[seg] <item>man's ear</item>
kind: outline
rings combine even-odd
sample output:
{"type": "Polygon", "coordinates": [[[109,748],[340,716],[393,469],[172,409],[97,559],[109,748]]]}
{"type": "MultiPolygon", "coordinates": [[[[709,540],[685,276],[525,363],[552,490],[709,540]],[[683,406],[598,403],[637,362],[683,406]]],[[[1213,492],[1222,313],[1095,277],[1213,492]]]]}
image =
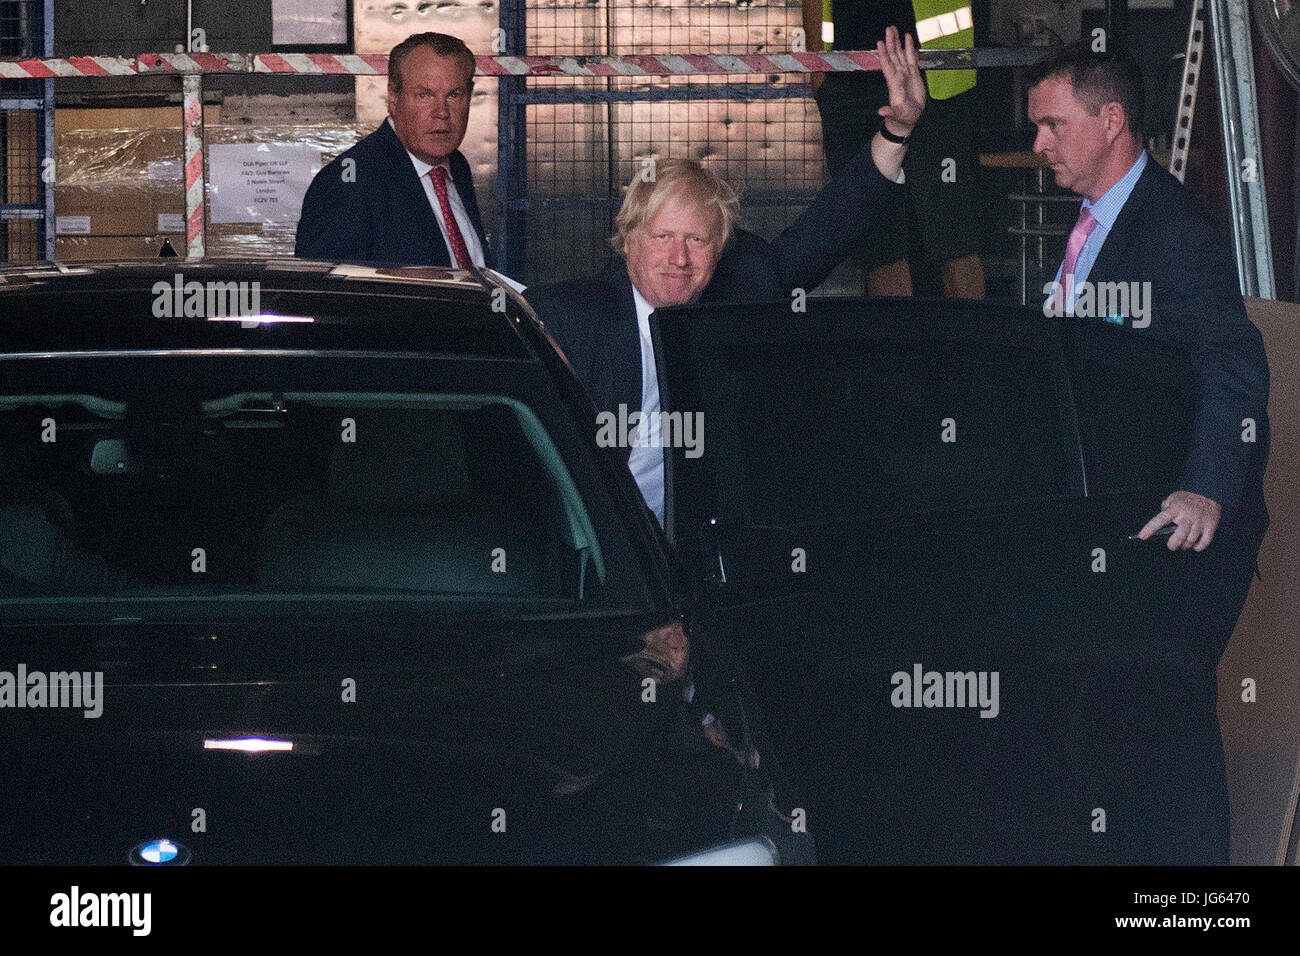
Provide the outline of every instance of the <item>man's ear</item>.
{"type": "Polygon", "coordinates": [[[1124,130],[1127,124],[1127,119],[1122,105],[1115,100],[1102,106],[1102,117],[1105,124],[1106,133],[1109,141],[1113,142],[1124,130]]]}

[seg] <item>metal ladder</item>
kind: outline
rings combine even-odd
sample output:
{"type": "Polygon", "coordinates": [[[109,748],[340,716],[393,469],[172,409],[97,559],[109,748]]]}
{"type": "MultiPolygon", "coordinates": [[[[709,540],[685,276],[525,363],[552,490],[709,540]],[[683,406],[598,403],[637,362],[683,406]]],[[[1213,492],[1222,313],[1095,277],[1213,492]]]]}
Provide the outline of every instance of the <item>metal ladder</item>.
{"type": "MultiPolygon", "coordinates": [[[[1245,0],[1208,0],[1213,38],[1213,50],[1233,226],[1234,247],[1243,295],[1272,299],[1276,297],[1266,199],[1249,18],[1245,0]]],[[[1183,182],[1203,56],[1205,0],[1194,0],[1191,12],[1180,99],[1172,140],[1170,171],[1183,182]]]]}

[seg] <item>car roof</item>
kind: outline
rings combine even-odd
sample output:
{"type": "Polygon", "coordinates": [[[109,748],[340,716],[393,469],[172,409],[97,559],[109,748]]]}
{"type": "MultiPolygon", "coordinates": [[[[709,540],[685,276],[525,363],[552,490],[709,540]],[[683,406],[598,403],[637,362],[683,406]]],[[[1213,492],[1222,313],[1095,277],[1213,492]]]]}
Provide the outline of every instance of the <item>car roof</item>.
{"type": "Polygon", "coordinates": [[[56,283],[67,277],[96,277],[102,281],[140,282],[146,275],[168,277],[179,271],[199,279],[232,276],[255,278],[272,275],[303,278],[328,276],[347,280],[393,283],[404,286],[451,289],[483,289],[490,286],[477,270],[464,270],[441,267],[342,263],[292,258],[214,258],[191,260],[177,257],[136,260],[78,262],[67,263],[54,261],[0,264],[0,290],[26,285],[56,283]]]}
{"type": "MultiPolygon", "coordinates": [[[[537,358],[521,325],[532,321],[524,301],[489,270],[348,264],[292,259],[227,259],[189,260],[173,258],[131,262],[58,263],[50,262],[0,266],[0,353],[43,351],[256,347],[422,351],[524,360],[537,358]],[[218,305],[216,313],[186,314],[184,306],[195,290],[210,284],[239,283],[243,304],[258,303],[254,311],[218,305]]],[[[227,300],[206,298],[208,305],[227,300]]]]}

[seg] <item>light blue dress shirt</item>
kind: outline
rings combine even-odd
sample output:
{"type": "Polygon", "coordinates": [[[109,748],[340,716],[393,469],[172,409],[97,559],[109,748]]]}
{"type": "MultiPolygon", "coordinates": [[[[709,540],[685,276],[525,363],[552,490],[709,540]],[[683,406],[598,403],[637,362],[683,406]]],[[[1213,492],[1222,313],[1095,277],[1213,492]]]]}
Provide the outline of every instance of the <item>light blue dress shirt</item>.
{"type": "MultiPolygon", "coordinates": [[[[1144,149],[1128,171],[1094,204],[1085,198],[1079,210],[1090,209],[1097,223],[1085,242],[1076,263],[1074,282],[1067,303],[1066,313],[1073,311],[1081,284],[1087,279],[1108,234],[1133,190],[1148,161],[1148,154],[1144,149]]],[[[1055,282],[1060,283],[1062,276],[1063,261],[1056,273],[1055,282]]]]}

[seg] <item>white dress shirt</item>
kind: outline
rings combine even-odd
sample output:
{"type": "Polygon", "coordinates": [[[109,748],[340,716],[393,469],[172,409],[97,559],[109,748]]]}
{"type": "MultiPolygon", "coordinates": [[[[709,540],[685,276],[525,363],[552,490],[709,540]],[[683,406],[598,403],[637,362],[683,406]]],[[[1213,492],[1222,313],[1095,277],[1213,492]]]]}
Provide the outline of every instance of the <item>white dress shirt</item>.
{"type": "MultiPolygon", "coordinates": [[[[473,264],[482,267],[486,265],[483,250],[476,232],[455,186],[449,164],[445,161],[441,164],[446,172],[446,183],[449,203],[465,243],[466,248],[473,264]]],[[[416,171],[434,213],[447,248],[449,262],[455,267],[456,261],[442,212],[430,175],[433,166],[421,160],[407,150],[408,155],[416,171]]],[[[392,120],[390,116],[387,121],[392,127],[392,120]]]]}
{"type": "Polygon", "coordinates": [[[661,435],[649,427],[656,420],[661,409],[657,379],[657,372],[648,318],[654,310],[633,285],[633,293],[637,314],[641,356],[642,387],[641,418],[635,443],[630,452],[629,467],[646,502],[662,525],[664,521],[664,455],[661,435]]]}

